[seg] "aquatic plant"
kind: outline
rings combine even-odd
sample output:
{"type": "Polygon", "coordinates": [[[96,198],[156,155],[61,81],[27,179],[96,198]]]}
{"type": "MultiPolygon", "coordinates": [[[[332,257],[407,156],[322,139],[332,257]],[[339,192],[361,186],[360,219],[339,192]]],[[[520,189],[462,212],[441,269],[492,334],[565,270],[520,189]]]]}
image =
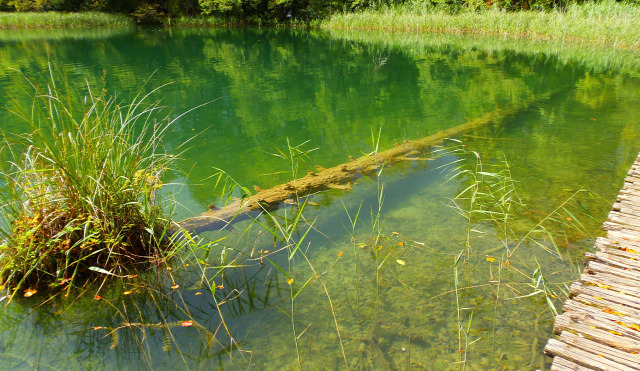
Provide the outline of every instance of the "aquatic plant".
{"type": "Polygon", "coordinates": [[[19,73],[25,91],[31,98],[31,107],[21,106],[15,97],[9,97],[14,104],[11,110],[32,129],[29,134],[2,133],[4,154],[0,176],[3,184],[0,226],[0,278],[14,296],[21,287],[49,284],[53,286],[77,284],[79,277],[94,272],[110,276],[126,276],[144,264],[161,261],[165,253],[177,245],[169,234],[171,206],[163,208],[157,194],[162,186],[162,174],[172,166],[176,158],[163,147],[162,141],[173,121],[168,118],[166,110],[156,102],[147,102],[156,89],[147,94],[140,94],[127,102],[89,85],[77,86],[59,76],[63,74],[51,68],[41,80],[31,80],[19,73]]]}

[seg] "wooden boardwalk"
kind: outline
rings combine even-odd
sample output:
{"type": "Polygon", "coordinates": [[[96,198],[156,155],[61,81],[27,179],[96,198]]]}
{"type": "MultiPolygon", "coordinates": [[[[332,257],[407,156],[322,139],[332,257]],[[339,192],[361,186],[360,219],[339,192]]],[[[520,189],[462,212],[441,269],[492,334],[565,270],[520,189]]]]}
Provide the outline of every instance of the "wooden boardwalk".
{"type": "Polygon", "coordinates": [[[573,282],[570,288],[570,297],[563,305],[564,313],[555,319],[554,332],[560,339],[550,339],[545,348],[545,354],[555,357],[551,369],[556,370],[640,370],[640,155],[629,172],[624,185],[603,228],[608,231],[606,237],[598,237],[595,243],[595,253],[586,253],[586,268],[578,281],[573,282]]]}

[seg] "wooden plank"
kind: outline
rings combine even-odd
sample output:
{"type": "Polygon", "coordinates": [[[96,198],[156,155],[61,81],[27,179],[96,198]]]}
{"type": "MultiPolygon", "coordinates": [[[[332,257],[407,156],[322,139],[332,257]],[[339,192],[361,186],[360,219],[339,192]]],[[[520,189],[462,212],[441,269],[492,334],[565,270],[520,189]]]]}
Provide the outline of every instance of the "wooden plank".
{"type": "Polygon", "coordinates": [[[559,356],[582,366],[589,367],[595,370],[604,371],[618,370],[619,371],[638,371],[638,370],[618,363],[609,359],[600,356],[570,345],[564,343],[554,339],[550,339],[544,350],[547,355],[559,356]]]}
{"type": "Polygon", "coordinates": [[[635,235],[636,233],[639,237],[640,235],[640,226],[637,226],[629,224],[622,224],[610,221],[607,221],[603,223],[603,229],[607,231],[621,231],[630,232],[635,235]]]}
{"type": "Polygon", "coordinates": [[[607,346],[614,347],[621,350],[632,353],[635,352],[640,352],[640,341],[616,335],[604,330],[590,327],[589,326],[578,322],[574,322],[564,315],[556,316],[556,320],[554,326],[554,333],[560,334],[564,331],[580,334],[584,337],[592,340],[607,346]]]}
{"type": "Polygon", "coordinates": [[[579,301],[569,299],[564,302],[562,309],[564,313],[573,312],[582,313],[596,317],[598,316],[602,318],[613,322],[620,321],[624,323],[640,325],[640,318],[634,316],[630,316],[625,313],[616,311],[616,310],[609,308],[603,308],[587,305],[579,301]]]}
{"type": "Polygon", "coordinates": [[[619,249],[630,248],[634,250],[640,254],[640,243],[635,243],[631,241],[619,241],[605,237],[597,237],[596,242],[595,240],[596,245],[603,245],[612,248],[619,249]]]}
{"type": "MultiPolygon", "coordinates": [[[[563,322],[566,327],[557,329],[560,333],[564,330],[573,331],[577,324],[590,327],[590,328],[605,331],[626,341],[632,340],[636,342],[640,342],[640,331],[629,328],[630,324],[624,324],[622,321],[618,322],[609,321],[604,319],[600,316],[595,316],[587,313],[573,312],[568,312],[556,317],[556,323],[559,317],[564,317],[568,319],[563,322]]],[[[554,326],[554,331],[556,330],[554,326]]]]}
{"type": "Polygon", "coordinates": [[[597,241],[596,240],[595,248],[600,252],[623,259],[627,259],[631,260],[640,261],[640,255],[636,251],[640,251],[640,247],[632,246],[628,244],[621,244],[617,241],[615,241],[619,243],[612,245],[606,245],[597,241]]]}
{"type": "MultiPolygon", "coordinates": [[[[595,278],[599,282],[605,284],[613,283],[612,288],[617,289],[618,285],[631,287],[633,290],[628,290],[622,289],[617,291],[624,291],[628,293],[635,291],[640,291],[640,280],[635,279],[639,275],[634,271],[628,271],[622,270],[611,267],[607,270],[603,272],[601,271],[596,271],[591,268],[587,267],[583,273],[583,275],[589,276],[595,278]],[[631,272],[635,273],[635,277],[625,276],[624,273],[631,274],[631,272]],[[612,274],[617,272],[624,272],[620,275],[612,274]],[[616,269],[616,272],[611,272],[615,269],[616,269]]],[[[597,262],[589,262],[590,266],[597,264],[597,262]]]]}
{"type": "Polygon", "coordinates": [[[596,261],[590,261],[587,266],[584,272],[588,274],[596,274],[600,273],[608,275],[615,276],[635,282],[634,284],[640,284],[640,272],[632,270],[626,270],[596,261]]]}
{"type": "Polygon", "coordinates": [[[625,214],[615,211],[611,211],[608,217],[608,221],[624,225],[629,225],[637,227],[640,227],[640,217],[634,216],[636,215],[625,214]]]}
{"type": "Polygon", "coordinates": [[[640,287],[636,286],[635,287],[630,285],[619,278],[615,279],[608,278],[601,274],[592,275],[588,274],[582,274],[580,278],[581,282],[586,284],[590,284],[597,287],[602,288],[606,290],[611,290],[620,293],[630,295],[636,297],[636,298],[640,296],[640,287]]]}
{"type": "Polygon", "coordinates": [[[640,311],[636,309],[616,303],[614,303],[600,299],[598,299],[588,295],[581,294],[576,296],[571,300],[573,300],[598,309],[601,310],[606,308],[630,317],[636,318],[640,318],[640,311]]]}
{"type": "Polygon", "coordinates": [[[551,371],[593,371],[593,369],[579,365],[575,363],[558,356],[554,358],[554,360],[550,368],[551,371]]]}
{"type": "Polygon", "coordinates": [[[607,237],[616,240],[627,240],[635,242],[640,242],[640,233],[635,232],[627,230],[623,231],[608,231],[607,233],[607,237]]]}
{"type": "Polygon", "coordinates": [[[640,287],[640,272],[630,270],[626,270],[610,266],[610,265],[599,263],[596,261],[590,261],[587,267],[584,271],[584,274],[598,275],[612,280],[623,280],[632,286],[636,287],[640,287]]]}
{"type": "Polygon", "coordinates": [[[570,297],[581,294],[589,295],[597,298],[598,297],[611,302],[621,304],[640,310],[640,298],[635,297],[610,290],[604,289],[594,286],[589,286],[577,281],[570,286],[570,297]]]}
{"type": "Polygon", "coordinates": [[[586,261],[594,260],[602,262],[610,265],[633,270],[640,271],[640,261],[630,259],[616,255],[615,255],[598,251],[594,254],[585,254],[586,261]]]}
{"type": "Polygon", "coordinates": [[[560,341],[566,344],[570,345],[601,357],[609,359],[623,365],[634,368],[636,370],[640,370],[640,355],[626,352],[610,347],[598,343],[580,336],[564,331],[560,337],[560,341]]]}

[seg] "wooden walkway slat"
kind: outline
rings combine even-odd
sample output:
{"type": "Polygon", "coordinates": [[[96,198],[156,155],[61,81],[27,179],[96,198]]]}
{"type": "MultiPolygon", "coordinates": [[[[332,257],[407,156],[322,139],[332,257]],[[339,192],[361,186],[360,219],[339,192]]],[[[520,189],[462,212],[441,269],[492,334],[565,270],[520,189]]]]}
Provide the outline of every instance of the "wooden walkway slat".
{"type": "Polygon", "coordinates": [[[550,369],[559,371],[610,370],[640,370],[640,155],[629,171],[623,187],[603,227],[607,232],[606,237],[596,238],[594,253],[585,253],[586,267],[579,280],[571,283],[569,297],[563,305],[563,314],[556,317],[553,333],[560,335],[558,339],[550,339],[545,348],[545,354],[555,357],[550,369]]]}

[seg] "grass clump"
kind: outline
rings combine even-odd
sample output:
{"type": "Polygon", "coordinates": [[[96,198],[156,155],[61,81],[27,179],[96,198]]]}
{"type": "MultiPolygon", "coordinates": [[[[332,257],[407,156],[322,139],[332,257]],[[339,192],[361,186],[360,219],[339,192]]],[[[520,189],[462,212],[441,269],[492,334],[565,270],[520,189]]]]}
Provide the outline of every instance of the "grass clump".
{"type": "Polygon", "coordinates": [[[162,173],[170,168],[175,158],[164,151],[162,139],[171,123],[166,116],[160,116],[164,109],[156,103],[147,103],[149,95],[138,95],[126,104],[104,90],[93,89],[87,82],[84,88],[57,81],[51,72],[41,84],[29,81],[25,92],[31,96],[32,107],[24,107],[14,104],[12,111],[30,127],[31,133],[24,135],[3,133],[3,166],[0,179],[3,184],[0,224],[0,284],[15,291],[22,287],[47,283],[53,286],[70,283],[92,271],[109,275],[125,275],[141,264],[158,261],[173,244],[167,233],[170,227],[170,220],[165,215],[156,195],[162,184],[162,173]]]}
{"type": "Polygon", "coordinates": [[[89,27],[120,27],[133,26],[133,20],[125,15],[119,14],[110,14],[98,12],[85,12],[75,13],[53,12],[0,12],[0,28],[7,28],[11,29],[20,28],[66,28],[89,27]]]}

